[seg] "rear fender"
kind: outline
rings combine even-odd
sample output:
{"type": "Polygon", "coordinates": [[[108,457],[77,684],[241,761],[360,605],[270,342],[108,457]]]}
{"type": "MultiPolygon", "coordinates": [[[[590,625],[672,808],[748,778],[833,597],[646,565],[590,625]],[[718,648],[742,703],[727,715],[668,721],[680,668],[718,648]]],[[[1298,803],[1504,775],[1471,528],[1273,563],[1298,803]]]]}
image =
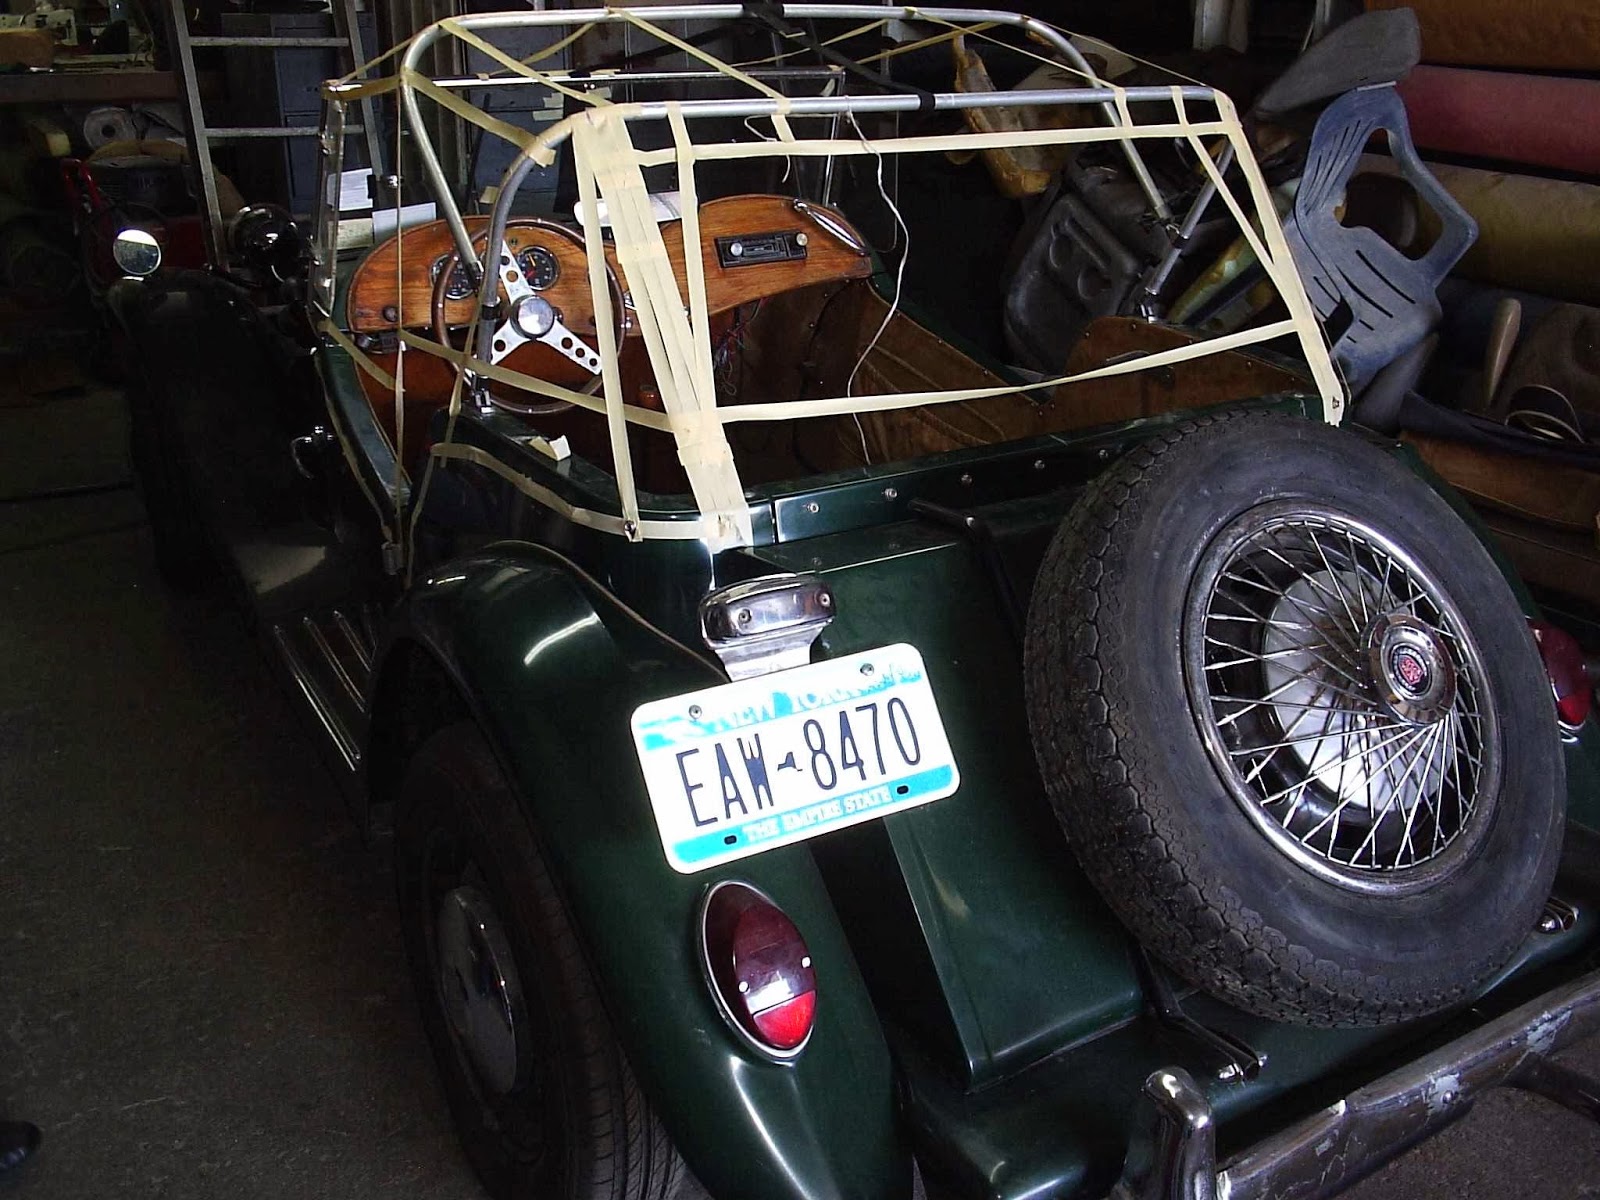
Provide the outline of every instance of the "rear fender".
{"type": "MultiPolygon", "coordinates": [[[[650,626],[565,560],[530,544],[499,545],[442,567],[408,593],[377,677],[374,754],[381,759],[396,697],[389,664],[422,648],[447,675],[514,781],[565,894],[629,1061],[689,1166],[715,1197],[903,1197],[910,1189],[910,1158],[895,1129],[894,1080],[882,1033],[832,905],[807,848],[792,846],[694,875],[677,874],[666,862],[631,741],[630,714],[643,702],[724,681],[712,664],[650,626]],[[694,940],[696,911],[708,887],[724,877],[745,880],[769,894],[797,923],[813,955],[819,983],[817,1023],[806,1051],[788,1063],[768,1062],[743,1046],[720,1017],[704,983],[694,940]]],[[[374,783],[382,800],[387,778],[375,762],[374,783]]]]}

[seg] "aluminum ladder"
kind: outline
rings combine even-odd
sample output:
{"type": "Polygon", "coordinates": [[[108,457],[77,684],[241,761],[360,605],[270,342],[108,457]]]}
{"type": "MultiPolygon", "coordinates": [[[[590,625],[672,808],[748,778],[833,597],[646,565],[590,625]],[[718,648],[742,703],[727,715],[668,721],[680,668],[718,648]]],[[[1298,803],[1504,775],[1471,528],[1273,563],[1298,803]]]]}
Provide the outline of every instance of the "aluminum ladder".
{"type": "MultiPolygon", "coordinates": [[[[336,32],[333,36],[192,36],[184,0],[167,0],[165,15],[174,67],[180,82],[190,160],[200,182],[201,215],[208,261],[215,270],[226,270],[228,253],[226,233],[219,203],[212,149],[213,143],[258,138],[275,139],[322,136],[317,126],[210,126],[206,120],[194,60],[195,48],[253,48],[261,50],[332,48],[343,52],[346,71],[364,71],[367,61],[357,17],[356,0],[329,0],[336,32]]],[[[374,188],[381,182],[381,153],[374,100],[361,100],[362,121],[346,127],[345,133],[364,135],[367,165],[372,167],[374,188]]]]}

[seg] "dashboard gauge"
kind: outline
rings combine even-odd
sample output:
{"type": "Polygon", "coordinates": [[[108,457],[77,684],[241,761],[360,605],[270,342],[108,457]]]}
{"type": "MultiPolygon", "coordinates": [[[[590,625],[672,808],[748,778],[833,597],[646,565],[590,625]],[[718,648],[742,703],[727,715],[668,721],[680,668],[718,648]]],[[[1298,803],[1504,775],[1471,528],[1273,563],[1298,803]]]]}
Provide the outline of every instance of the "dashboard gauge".
{"type": "Polygon", "coordinates": [[[551,286],[558,280],[560,273],[560,265],[555,255],[548,249],[542,246],[532,246],[521,251],[518,255],[518,262],[525,279],[534,290],[542,290],[551,286]]]}
{"type": "MultiPolygon", "coordinates": [[[[446,299],[450,301],[460,301],[473,295],[474,289],[469,275],[464,264],[457,259],[446,287],[446,299]]],[[[430,279],[436,283],[441,272],[451,256],[447,254],[441,256],[433,262],[430,271],[430,279]]]]}

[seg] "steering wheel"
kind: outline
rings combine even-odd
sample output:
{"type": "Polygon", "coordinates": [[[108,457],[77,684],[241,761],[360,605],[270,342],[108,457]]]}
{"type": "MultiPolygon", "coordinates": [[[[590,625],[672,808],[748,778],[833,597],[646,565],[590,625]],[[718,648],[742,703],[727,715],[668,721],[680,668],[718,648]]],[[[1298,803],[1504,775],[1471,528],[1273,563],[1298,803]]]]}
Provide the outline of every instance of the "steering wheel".
{"type": "MultiPolygon", "coordinates": [[[[509,221],[498,254],[488,254],[486,234],[474,239],[474,247],[486,268],[497,271],[502,319],[492,332],[489,361],[572,390],[591,391],[600,383],[601,357],[592,338],[597,329],[595,307],[589,284],[587,251],[581,232],[545,218],[515,218],[509,221]]],[[[455,247],[433,264],[431,311],[434,337],[444,346],[456,350],[451,328],[471,324],[479,295],[462,269],[459,250],[455,247]]],[[[574,407],[568,400],[525,404],[501,397],[485,386],[487,398],[498,407],[523,415],[551,415],[574,407]]],[[[626,323],[622,286],[609,260],[605,268],[611,293],[615,339],[620,346],[626,323]]]]}

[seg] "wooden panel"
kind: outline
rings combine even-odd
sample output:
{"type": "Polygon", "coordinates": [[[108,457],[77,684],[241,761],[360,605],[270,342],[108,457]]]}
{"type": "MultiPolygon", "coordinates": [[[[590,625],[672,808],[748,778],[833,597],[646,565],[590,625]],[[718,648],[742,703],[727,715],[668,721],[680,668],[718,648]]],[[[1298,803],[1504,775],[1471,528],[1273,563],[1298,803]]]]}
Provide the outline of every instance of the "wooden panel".
{"type": "MultiPolygon", "coordinates": [[[[846,243],[806,213],[797,212],[790,198],[767,195],[746,195],[710,201],[700,206],[699,217],[708,311],[714,314],[760,299],[825,282],[869,276],[873,270],[869,254],[846,243]],[[716,239],[777,232],[803,232],[808,236],[807,255],[803,260],[723,268],[717,252],[716,239]]],[[[678,221],[663,226],[662,235],[680,290],[687,294],[683,225],[678,221]]],[[[830,209],[824,211],[864,247],[864,241],[843,216],[830,209]]]]}
{"type": "MultiPolygon", "coordinates": [[[[453,247],[448,227],[443,219],[409,228],[374,248],[357,266],[347,295],[346,326],[354,332],[370,332],[395,329],[399,312],[404,312],[409,327],[424,328],[428,325],[432,289],[431,264],[453,247]],[[404,275],[398,287],[396,277],[397,257],[404,262],[404,275]]],[[[487,218],[467,217],[467,229],[476,237],[487,224],[487,218]]]]}
{"type": "MultiPolygon", "coordinates": [[[[821,468],[890,461],[998,443],[1286,391],[1305,391],[1310,384],[1296,373],[1242,352],[1224,352],[1172,366],[1062,386],[1049,395],[1014,393],[986,398],[805,422],[799,436],[811,439],[806,458],[821,468]]],[[[753,385],[745,401],[837,396],[888,311],[885,300],[868,286],[852,285],[825,306],[817,293],[789,296],[763,309],[750,341],[760,383],[753,385]]],[[[855,394],[1003,386],[1008,382],[903,313],[896,313],[856,373],[855,394]]],[[[1070,357],[1067,372],[1085,372],[1127,355],[1159,352],[1199,340],[1192,332],[1129,318],[1108,317],[1092,322],[1070,357]]]]}
{"type": "MultiPolygon", "coordinates": [[[[407,328],[429,329],[435,265],[455,248],[447,224],[441,220],[413,227],[375,249],[356,267],[347,298],[347,324],[356,333],[394,330],[402,313],[407,328]],[[401,278],[396,280],[397,255],[402,260],[401,278]]],[[[550,229],[511,226],[506,232],[506,246],[517,255],[539,246],[555,257],[559,272],[554,283],[540,291],[562,314],[569,327],[585,337],[594,333],[593,307],[588,283],[587,260],[582,245],[550,229]]],[[[452,326],[464,326],[473,319],[473,297],[446,302],[446,318],[452,326]]],[[[467,217],[468,230],[479,243],[488,218],[467,217]]]]}
{"type": "MultiPolygon", "coordinates": [[[[723,198],[705,203],[700,210],[702,254],[713,343],[732,326],[730,314],[737,306],[820,283],[863,277],[872,272],[870,255],[830,231],[786,197],[760,195],[723,198]],[[805,232],[807,256],[802,260],[723,268],[715,239],[776,232],[805,232]]],[[[430,330],[434,263],[454,248],[447,224],[441,220],[413,227],[373,250],[356,268],[347,297],[347,324],[356,333],[381,333],[394,330],[402,313],[409,328],[430,330]],[[402,280],[396,281],[397,255],[403,265],[402,280]]],[[[597,335],[585,252],[579,243],[551,230],[512,226],[505,239],[514,255],[537,245],[554,254],[560,271],[554,284],[540,292],[561,312],[566,325],[593,346],[597,335]]],[[[630,403],[661,407],[640,332],[630,310],[626,310],[620,359],[624,394],[630,403]]],[[[446,401],[455,378],[452,369],[420,353],[407,358],[408,416],[446,401]]],[[[588,374],[550,349],[533,343],[512,353],[504,366],[570,388],[589,382],[588,374]]],[[[671,221],[661,231],[680,289],[688,287],[682,224],[671,221]]],[[[393,397],[363,373],[362,386],[375,408],[388,415],[393,397]]],[[[473,299],[447,303],[446,316],[452,326],[464,326],[472,320],[473,299]]],[[[476,239],[487,226],[487,217],[469,217],[466,226],[476,239]]],[[[853,227],[834,210],[822,210],[859,242],[853,227]]],[[[626,282],[609,242],[605,254],[625,289],[626,282]]],[[[392,372],[394,354],[375,352],[373,358],[392,372]]],[[[501,388],[512,401],[531,402],[539,398],[501,388]]]]}
{"type": "MultiPolygon", "coordinates": [[[[724,312],[748,302],[819,283],[867,276],[873,271],[869,253],[845,242],[807,214],[797,212],[788,197],[759,195],[730,197],[708,202],[700,208],[701,242],[709,313],[724,312]],[[723,268],[717,255],[716,239],[776,232],[805,232],[808,242],[805,260],[723,268]]],[[[427,327],[432,293],[432,265],[453,248],[448,228],[443,220],[414,227],[374,249],[357,268],[349,291],[347,324],[356,332],[372,332],[396,328],[397,315],[403,311],[408,327],[427,327]],[[400,287],[395,280],[397,254],[403,255],[404,271],[400,287]]],[[[581,247],[547,231],[508,229],[507,241],[515,252],[536,244],[553,251],[561,262],[561,278],[546,294],[564,313],[585,312],[592,332],[592,305],[572,293],[588,290],[587,266],[581,247]]],[[[673,221],[662,226],[662,235],[680,290],[688,287],[682,224],[673,221]]],[[[452,324],[465,324],[472,316],[471,300],[453,303],[446,309],[452,324]]],[[[467,217],[468,229],[476,238],[487,225],[487,217],[467,217]]],[[[860,241],[853,227],[840,214],[826,209],[828,216],[860,241]]],[[[607,245],[607,259],[627,287],[613,248],[607,245]]],[[[629,321],[629,336],[639,334],[629,321]]]]}

